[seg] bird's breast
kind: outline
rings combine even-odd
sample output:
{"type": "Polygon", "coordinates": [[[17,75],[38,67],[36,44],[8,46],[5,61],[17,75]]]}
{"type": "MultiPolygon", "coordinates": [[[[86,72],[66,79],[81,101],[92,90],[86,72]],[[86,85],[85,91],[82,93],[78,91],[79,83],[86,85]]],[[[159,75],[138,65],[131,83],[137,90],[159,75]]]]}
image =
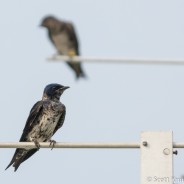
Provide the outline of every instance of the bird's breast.
{"type": "Polygon", "coordinates": [[[48,137],[48,139],[50,139],[54,131],[60,117],[61,116],[53,113],[48,113],[44,115],[43,116],[40,122],[40,135],[43,135],[44,137],[48,137]]]}
{"type": "Polygon", "coordinates": [[[65,55],[69,55],[68,53],[72,48],[73,47],[72,44],[71,40],[69,38],[67,33],[66,32],[62,32],[62,33],[55,35],[52,36],[53,41],[55,46],[59,53],[65,55]]]}
{"type": "Polygon", "coordinates": [[[50,140],[52,136],[58,122],[61,116],[62,109],[60,105],[50,104],[49,105],[45,105],[42,116],[41,116],[37,125],[35,125],[30,133],[29,137],[30,141],[33,141],[35,139],[39,142],[43,142],[48,141],[50,140]]]}

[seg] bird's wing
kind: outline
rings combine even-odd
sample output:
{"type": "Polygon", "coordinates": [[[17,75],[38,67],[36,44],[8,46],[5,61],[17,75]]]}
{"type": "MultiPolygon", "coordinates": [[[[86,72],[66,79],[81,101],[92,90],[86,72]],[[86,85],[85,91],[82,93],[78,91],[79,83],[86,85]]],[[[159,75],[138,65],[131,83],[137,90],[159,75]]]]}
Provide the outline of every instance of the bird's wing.
{"type": "Polygon", "coordinates": [[[53,40],[51,31],[48,31],[48,36],[51,42],[55,45],[54,41],[53,40]]]}
{"type": "Polygon", "coordinates": [[[29,116],[26,122],[26,124],[24,128],[23,133],[20,139],[20,143],[21,142],[27,141],[26,138],[29,132],[32,130],[33,126],[35,126],[35,124],[39,123],[38,118],[39,120],[39,116],[42,114],[43,106],[43,101],[38,101],[32,108],[30,112],[29,116]]]}
{"type": "Polygon", "coordinates": [[[66,108],[63,104],[63,111],[61,117],[60,115],[60,119],[59,119],[54,131],[53,134],[54,135],[57,130],[62,127],[63,124],[65,119],[66,112],[66,108]]]}
{"type": "MultiPolygon", "coordinates": [[[[43,103],[42,101],[38,101],[32,108],[30,112],[29,116],[26,122],[25,129],[24,127],[23,133],[20,139],[20,142],[27,141],[27,136],[28,134],[36,123],[40,122],[38,121],[40,114],[42,114],[43,107],[43,103]]],[[[7,167],[6,169],[10,167],[13,163],[14,168],[15,166],[15,171],[17,170],[21,163],[28,159],[31,156],[38,150],[36,149],[27,150],[19,148],[17,149],[16,149],[15,153],[11,161],[7,167]]]]}
{"type": "MultiPolygon", "coordinates": [[[[73,43],[75,48],[76,55],[80,55],[79,50],[79,44],[76,33],[75,29],[72,23],[66,23],[66,29],[68,33],[70,39],[73,43]]],[[[67,62],[68,65],[75,71],[76,77],[77,78],[82,77],[86,77],[86,76],[82,68],[81,63],[77,62],[79,63],[75,63],[67,62]]]]}
{"type": "Polygon", "coordinates": [[[65,24],[66,28],[66,29],[69,35],[70,40],[74,43],[74,46],[76,50],[76,54],[79,55],[79,44],[76,33],[75,29],[72,23],[67,23],[65,24]]]}

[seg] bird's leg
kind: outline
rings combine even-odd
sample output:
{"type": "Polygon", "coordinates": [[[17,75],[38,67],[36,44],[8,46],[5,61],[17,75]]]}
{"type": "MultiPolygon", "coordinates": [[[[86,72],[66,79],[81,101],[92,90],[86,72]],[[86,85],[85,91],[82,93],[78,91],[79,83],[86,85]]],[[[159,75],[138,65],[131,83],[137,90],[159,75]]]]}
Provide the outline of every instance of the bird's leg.
{"type": "Polygon", "coordinates": [[[37,148],[38,151],[40,149],[40,145],[38,141],[35,139],[33,141],[35,145],[37,148]]]}
{"type": "Polygon", "coordinates": [[[76,54],[75,50],[72,49],[68,51],[68,56],[72,58],[74,56],[76,56],[76,54]]]}
{"type": "Polygon", "coordinates": [[[57,141],[53,140],[48,141],[50,142],[51,150],[53,149],[56,143],[56,142],[57,141]]]}

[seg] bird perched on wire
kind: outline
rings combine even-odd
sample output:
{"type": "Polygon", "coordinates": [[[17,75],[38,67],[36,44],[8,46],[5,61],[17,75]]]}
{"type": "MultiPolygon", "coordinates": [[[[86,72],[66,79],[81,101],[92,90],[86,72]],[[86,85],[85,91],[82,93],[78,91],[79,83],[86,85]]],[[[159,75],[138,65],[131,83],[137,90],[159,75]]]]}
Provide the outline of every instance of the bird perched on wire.
{"type": "Polygon", "coordinates": [[[11,161],[7,167],[6,169],[8,169],[12,164],[16,171],[22,162],[23,162],[33,155],[34,153],[38,151],[40,147],[39,142],[50,142],[50,146],[54,147],[55,141],[50,139],[60,127],[61,128],[64,122],[66,110],[65,109],[65,105],[60,102],[60,97],[65,90],[69,88],[68,86],[63,86],[59,84],[50,84],[45,87],[43,95],[42,100],[38,101],[32,108],[31,110],[21,137],[19,142],[34,142],[37,148],[32,149],[28,148],[23,149],[21,148],[16,149],[15,153],[11,161]]]}
{"type": "MultiPolygon", "coordinates": [[[[56,48],[59,54],[64,55],[71,56],[69,57],[81,55],[80,54],[79,51],[79,45],[75,30],[73,24],[70,22],[59,20],[56,18],[52,16],[46,16],[42,21],[41,26],[47,28],[49,38],[56,48]]],[[[69,67],[71,67],[75,73],[77,79],[80,77],[86,77],[80,62],[74,63],[73,63],[69,61],[67,63],[69,67]]]]}

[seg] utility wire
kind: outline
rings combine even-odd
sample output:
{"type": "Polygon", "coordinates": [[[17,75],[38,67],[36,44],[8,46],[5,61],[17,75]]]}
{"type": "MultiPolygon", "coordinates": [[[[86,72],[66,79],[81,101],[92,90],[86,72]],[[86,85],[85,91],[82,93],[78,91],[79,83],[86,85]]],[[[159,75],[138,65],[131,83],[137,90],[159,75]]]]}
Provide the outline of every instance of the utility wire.
{"type": "MultiPolygon", "coordinates": [[[[54,147],[55,148],[138,148],[140,147],[139,143],[105,143],[99,142],[81,143],[63,142],[57,142],[54,147]]],[[[0,142],[0,148],[36,148],[35,144],[32,142],[0,142]]],[[[51,148],[50,143],[51,142],[41,142],[39,143],[41,148],[51,148]]]]}
{"type": "MultiPolygon", "coordinates": [[[[102,142],[90,142],[86,143],[80,142],[79,143],[75,142],[57,142],[54,147],[55,148],[140,148],[140,143],[136,142],[127,143],[123,142],[117,142],[119,143],[113,142],[106,142],[108,143],[102,142]]],[[[36,148],[35,144],[32,142],[0,142],[0,148],[36,148]]],[[[39,143],[41,148],[51,148],[50,146],[50,142],[41,142],[39,143]]],[[[173,148],[184,148],[184,143],[173,143],[173,148]]]]}
{"type": "Polygon", "coordinates": [[[66,61],[79,62],[94,63],[94,62],[101,63],[114,63],[131,64],[144,64],[161,65],[184,65],[184,59],[154,59],[138,58],[134,58],[116,57],[95,57],[91,56],[87,57],[83,56],[75,56],[71,57],[63,55],[54,55],[48,58],[49,61],[66,61]]]}

